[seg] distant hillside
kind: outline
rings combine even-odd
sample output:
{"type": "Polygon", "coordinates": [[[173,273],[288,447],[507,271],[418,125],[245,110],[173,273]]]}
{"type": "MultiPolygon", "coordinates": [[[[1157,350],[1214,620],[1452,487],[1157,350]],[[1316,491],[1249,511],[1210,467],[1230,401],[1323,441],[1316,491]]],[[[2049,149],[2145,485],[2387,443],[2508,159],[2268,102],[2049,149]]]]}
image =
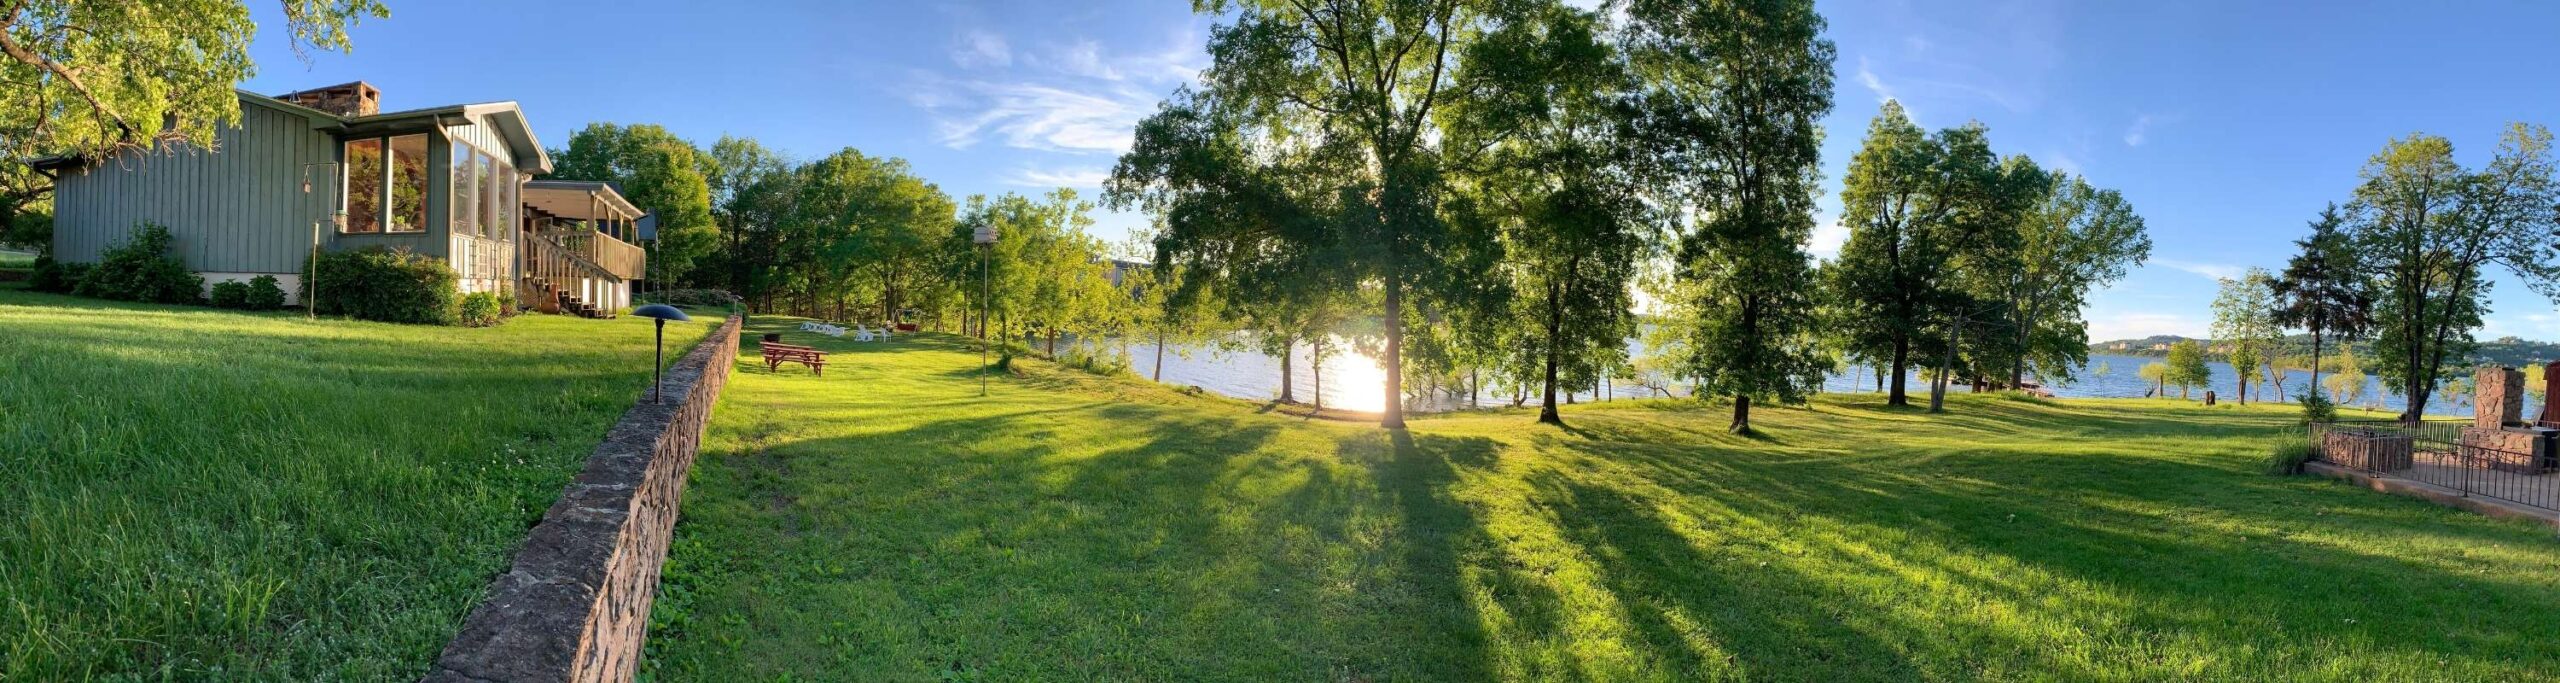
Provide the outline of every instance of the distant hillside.
{"type": "MultiPolygon", "coordinates": [[[[2533,341],[2510,336],[2479,342],[2468,362],[2455,364],[2462,365],[2492,363],[2514,367],[2545,364],[2560,360],[2560,343],[2533,341]]],[[[2173,335],[2156,335],[2151,337],[2105,341],[2091,344],[2089,348],[2092,353],[2153,357],[2164,356],[2169,345],[2192,338],[2173,335]]],[[[2283,339],[2283,353],[2306,356],[2310,350],[2309,334],[2295,334],[2283,339]]],[[[2354,342],[2350,346],[2358,356],[2371,356],[2371,342],[2354,342]]],[[[2335,353],[2338,343],[2333,340],[2324,343],[2323,355],[2335,353]]],[[[2196,339],[2210,347],[2212,340],[2196,339]]]]}

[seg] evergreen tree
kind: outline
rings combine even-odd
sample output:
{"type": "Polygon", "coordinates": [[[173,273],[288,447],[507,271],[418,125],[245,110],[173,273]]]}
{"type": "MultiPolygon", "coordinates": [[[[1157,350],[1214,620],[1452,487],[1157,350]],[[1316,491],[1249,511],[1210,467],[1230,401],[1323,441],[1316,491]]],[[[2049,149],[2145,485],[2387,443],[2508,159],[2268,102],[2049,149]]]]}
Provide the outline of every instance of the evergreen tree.
{"type": "Polygon", "coordinates": [[[2353,246],[2343,229],[2347,217],[2332,203],[2310,224],[2311,234],[2295,242],[2299,250],[2273,285],[2277,304],[2275,317],[2278,324],[2307,330],[2311,343],[2309,367],[2312,376],[2306,391],[2321,391],[2320,371],[2324,338],[2348,342],[2362,338],[2371,323],[2373,299],[2369,281],[2359,273],[2353,246]]]}

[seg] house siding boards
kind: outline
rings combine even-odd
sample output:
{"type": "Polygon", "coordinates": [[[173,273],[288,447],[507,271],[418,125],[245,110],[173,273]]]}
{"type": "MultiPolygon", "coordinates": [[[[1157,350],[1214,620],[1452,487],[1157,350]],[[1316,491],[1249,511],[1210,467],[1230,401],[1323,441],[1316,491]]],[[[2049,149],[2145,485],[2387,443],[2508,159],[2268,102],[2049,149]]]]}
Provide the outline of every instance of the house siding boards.
{"type": "Polygon", "coordinates": [[[304,208],[300,176],[303,163],[337,161],[338,145],[327,132],[313,129],[308,118],[263,106],[242,106],[239,125],[217,129],[215,151],[178,147],[149,152],[131,152],[65,173],[56,184],[55,254],[64,261],[93,262],[144,220],[169,227],[176,251],[192,270],[228,273],[294,273],[300,270],[317,208],[304,208]]]}

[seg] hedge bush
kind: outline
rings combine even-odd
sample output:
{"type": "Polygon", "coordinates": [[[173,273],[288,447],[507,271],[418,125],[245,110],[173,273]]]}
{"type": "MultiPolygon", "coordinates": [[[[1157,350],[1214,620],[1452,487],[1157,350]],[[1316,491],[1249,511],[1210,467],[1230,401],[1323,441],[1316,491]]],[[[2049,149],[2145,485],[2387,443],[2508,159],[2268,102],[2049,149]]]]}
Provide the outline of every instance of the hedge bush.
{"type": "Polygon", "coordinates": [[[502,323],[510,306],[506,296],[495,292],[478,292],[465,295],[461,298],[459,320],[462,325],[469,327],[489,327],[502,323]]]}
{"type": "Polygon", "coordinates": [[[175,239],[166,226],[145,222],[139,224],[124,240],[106,251],[98,263],[88,268],[73,289],[74,294],[101,298],[158,303],[201,303],[204,290],[203,278],[190,271],[181,260],[168,255],[175,239]]]}
{"type": "Polygon", "coordinates": [[[319,313],[388,322],[416,324],[457,324],[460,320],[456,273],[440,260],[405,250],[370,247],[362,249],[321,254],[304,272],[302,294],[311,297],[311,285],[316,281],[321,290],[315,305],[319,313]]]}
{"type": "Polygon", "coordinates": [[[718,308],[727,308],[738,302],[738,297],[724,290],[714,289],[673,289],[635,294],[635,301],[647,303],[663,303],[683,307],[718,308]]]}
{"type": "Polygon", "coordinates": [[[222,281],[211,286],[210,303],[216,308],[239,309],[248,308],[249,285],[239,281],[222,281]]]}
{"type": "Polygon", "coordinates": [[[286,298],[277,278],[271,275],[259,275],[249,281],[246,302],[248,308],[256,310],[270,310],[284,307],[286,298]]]}
{"type": "Polygon", "coordinates": [[[33,291],[63,294],[71,293],[88,270],[88,264],[72,262],[58,262],[47,254],[37,258],[28,286],[33,291]]]}

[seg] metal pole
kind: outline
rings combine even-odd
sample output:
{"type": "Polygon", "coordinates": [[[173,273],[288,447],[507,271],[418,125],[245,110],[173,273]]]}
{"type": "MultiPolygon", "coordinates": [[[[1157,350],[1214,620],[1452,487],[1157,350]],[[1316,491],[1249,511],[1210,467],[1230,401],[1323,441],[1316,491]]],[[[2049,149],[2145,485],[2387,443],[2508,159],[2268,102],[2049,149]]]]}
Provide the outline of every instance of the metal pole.
{"type": "Polygon", "coordinates": [[[661,376],[663,365],[663,328],[666,320],[660,317],[656,322],[656,344],[655,357],[653,367],[652,404],[660,404],[661,376]]]}

